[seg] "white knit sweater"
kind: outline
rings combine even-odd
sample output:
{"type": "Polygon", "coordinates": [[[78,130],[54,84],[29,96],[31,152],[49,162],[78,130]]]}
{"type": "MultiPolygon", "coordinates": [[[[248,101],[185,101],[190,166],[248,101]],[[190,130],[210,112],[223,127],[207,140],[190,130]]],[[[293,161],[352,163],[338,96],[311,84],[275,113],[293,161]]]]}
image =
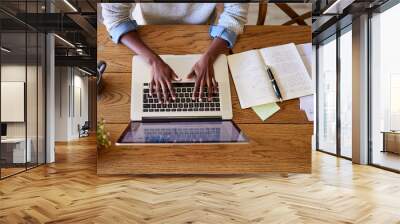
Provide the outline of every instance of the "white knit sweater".
{"type": "MultiPolygon", "coordinates": [[[[121,35],[132,30],[133,29],[132,25],[125,24],[133,20],[135,27],[137,25],[133,18],[133,11],[134,7],[139,7],[145,24],[205,24],[213,13],[216,5],[216,3],[101,3],[104,23],[108,30],[114,41],[118,42],[121,35]]],[[[210,30],[211,37],[215,37],[217,36],[225,39],[232,44],[236,40],[236,36],[242,32],[247,19],[248,3],[224,3],[224,10],[219,19],[215,27],[210,30]]]]}

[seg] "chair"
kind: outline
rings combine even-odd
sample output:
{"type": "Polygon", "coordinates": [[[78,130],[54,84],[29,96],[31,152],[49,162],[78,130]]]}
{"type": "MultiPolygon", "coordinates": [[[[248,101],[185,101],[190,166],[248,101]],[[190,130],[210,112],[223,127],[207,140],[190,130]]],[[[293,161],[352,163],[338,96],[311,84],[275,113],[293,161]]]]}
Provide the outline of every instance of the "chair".
{"type": "MultiPolygon", "coordinates": [[[[299,25],[307,25],[307,24],[304,20],[312,17],[312,11],[307,12],[301,15],[297,14],[287,3],[276,3],[276,6],[280,9],[287,15],[292,19],[282,24],[283,25],[291,25],[295,23],[299,25]]],[[[264,25],[268,9],[268,0],[259,0],[259,9],[258,14],[257,25],[264,25]]]]}
{"type": "Polygon", "coordinates": [[[103,74],[105,71],[107,66],[106,62],[102,61],[99,61],[97,65],[97,90],[98,95],[100,95],[103,88],[102,82],[102,78],[103,74]]]}
{"type": "Polygon", "coordinates": [[[257,25],[264,25],[264,24],[266,17],[268,9],[268,0],[259,0],[259,8],[258,12],[257,25]]]}
{"type": "Polygon", "coordinates": [[[307,24],[304,20],[309,18],[312,16],[312,12],[310,11],[305,13],[301,15],[297,14],[287,3],[276,3],[277,7],[278,7],[287,15],[292,19],[287,22],[281,25],[291,25],[295,23],[296,23],[299,25],[307,25],[307,24]]]}
{"type": "Polygon", "coordinates": [[[79,137],[79,138],[84,137],[88,137],[89,135],[90,125],[89,121],[85,121],[84,125],[80,127],[80,125],[78,125],[79,137]]]}

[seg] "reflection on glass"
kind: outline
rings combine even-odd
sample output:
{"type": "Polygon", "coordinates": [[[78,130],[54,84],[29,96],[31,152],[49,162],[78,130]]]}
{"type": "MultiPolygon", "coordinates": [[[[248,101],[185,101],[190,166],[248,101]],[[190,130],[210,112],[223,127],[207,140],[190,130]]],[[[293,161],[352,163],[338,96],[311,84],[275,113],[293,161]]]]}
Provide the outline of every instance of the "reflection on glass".
{"type": "Polygon", "coordinates": [[[26,78],[26,36],[24,32],[16,32],[12,33],[1,33],[1,45],[9,50],[9,52],[1,51],[2,56],[1,67],[1,121],[6,130],[1,141],[1,172],[2,178],[25,170],[25,163],[30,157],[29,150],[30,142],[26,140],[26,135],[25,104],[26,78]]]}
{"type": "MultiPolygon", "coordinates": [[[[46,55],[45,48],[46,41],[43,33],[1,12],[0,13],[1,19],[10,21],[10,23],[0,23],[0,44],[2,48],[0,65],[1,67],[1,104],[0,108],[1,114],[1,131],[2,137],[0,147],[0,178],[4,178],[11,175],[36,166],[45,162],[45,70],[44,68],[46,55]]],[[[13,12],[23,16],[25,12],[30,13],[43,13],[45,9],[45,0],[40,1],[1,1],[0,5],[7,8],[13,12]]],[[[34,16],[30,20],[39,18],[34,16]]]]}
{"type": "Polygon", "coordinates": [[[351,30],[341,35],[340,40],[340,70],[341,68],[340,77],[340,110],[341,144],[340,151],[341,149],[341,155],[350,158],[352,157],[352,34],[351,30]]]}
{"type": "Polygon", "coordinates": [[[319,68],[318,75],[318,117],[319,121],[317,125],[318,125],[318,149],[328,152],[332,153],[336,153],[336,39],[332,37],[334,39],[324,44],[319,46],[318,51],[318,62],[319,68]]]}
{"type": "Polygon", "coordinates": [[[27,69],[27,109],[26,107],[27,115],[27,141],[29,145],[28,148],[31,152],[27,165],[28,168],[33,167],[37,165],[37,104],[37,77],[38,73],[37,66],[37,62],[38,58],[37,53],[37,34],[34,32],[27,32],[27,44],[28,42],[27,50],[28,54],[27,69]]]}
{"type": "Polygon", "coordinates": [[[372,144],[372,163],[378,165],[397,170],[400,170],[400,132],[400,99],[400,65],[399,61],[400,43],[400,34],[397,29],[393,29],[393,27],[398,27],[398,21],[400,21],[400,3],[384,12],[373,16],[372,21],[372,52],[372,78],[371,82],[372,94],[371,98],[372,144]]]}

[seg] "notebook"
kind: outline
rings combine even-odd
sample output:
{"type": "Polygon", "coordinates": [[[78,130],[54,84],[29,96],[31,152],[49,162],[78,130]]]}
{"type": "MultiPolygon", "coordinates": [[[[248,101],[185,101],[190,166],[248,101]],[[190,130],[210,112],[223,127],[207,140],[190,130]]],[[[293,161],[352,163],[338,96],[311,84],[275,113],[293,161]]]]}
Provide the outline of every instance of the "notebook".
{"type": "Polygon", "coordinates": [[[279,101],[275,94],[270,80],[266,70],[266,66],[270,67],[281,93],[283,100],[288,100],[304,96],[313,94],[312,82],[310,76],[294,43],[260,49],[252,50],[228,56],[228,62],[237,92],[239,98],[240,104],[243,109],[263,104],[272,103],[279,101]]]}

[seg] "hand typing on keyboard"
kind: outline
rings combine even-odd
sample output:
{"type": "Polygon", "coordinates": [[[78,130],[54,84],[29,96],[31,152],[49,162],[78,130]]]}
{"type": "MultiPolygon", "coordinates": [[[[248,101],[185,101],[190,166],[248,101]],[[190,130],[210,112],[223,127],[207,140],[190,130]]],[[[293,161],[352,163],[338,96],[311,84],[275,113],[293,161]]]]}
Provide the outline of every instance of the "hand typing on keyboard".
{"type": "Polygon", "coordinates": [[[195,78],[195,83],[194,90],[192,94],[192,98],[194,101],[197,97],[201,101],[207,101],[201,97],[205,93],[205,89],[208,90],[206,99],[209,101],[212,101],[212,96],[218,86],[214,74],[214,68],[213,66],[216,59],[223,51],[227,49],[228,46],[226,40],[219,38],[215,38],[212,42],[210,46],[207,50],[202,56],[200,60],[193,66],[192,71],[188,75],[189,79],[195,78]]]}
{"type": "Polygon", "coordinates": [[[174,101],[168,104],[159,103],[157,99],[154,95],[150,95],[149,84],[144,82],[143,95],[143,112],[175,112],[198,111],[220,111],[220,101],[218,88],[217,87],[210,97],[211,101],[207,101],[208,90],[207,86],[204,90],[203,94],[198,96],[199,100],[193,100],[192,96],[193,94],[195,83],[172,83],[172,87],[174,90],[176,97],[174,101]]]}
{"type": "Polygon", "coordinates": [[[149,94],[152,96],[156,94],[158,102],[163,103],[169,103],[170,99],[175,100],[175,93],[172,87],[171,81],[175,80],[175,81],[179,80],[179,78],[175,73],[170,67],[170,66],[160,59],[158,60],[154,60],[154,61],[150,63],[152,67],[152,78],[150,84],[150,90],[149,94]]]}
{"type": "MultiPolygon", "coordinates": [[[[167,64],[141,40],[139,34],[136,32],[129,32],[121,36],[120,42],[137,54],[142,56],[147,59],[152,68],[152,76],[150,84],[150,89],[149,96],[157,95],[157,102],[162,104],[166,101],[167,105],[170,101],[169,95],[173,102],[176,98],[171,82],[175,80],[178,81],[178,77],[168,64],[167,64]]],[[[214,77],[214,72],[213,65],[218,55],[227,51],[229,45],[227,41],[219,37],[215,37],[206,51],[201,58],[193,67],[192,71],[187,77],[195,79],[195,86],[192,95],[193,100],[197,98],[201,101],[206,101],[201,97],[205,92],[205,88],[207,85],[208,93],[208,101],[212,102],[212,95],[215,90],[217,83],[214,77]]]]}

